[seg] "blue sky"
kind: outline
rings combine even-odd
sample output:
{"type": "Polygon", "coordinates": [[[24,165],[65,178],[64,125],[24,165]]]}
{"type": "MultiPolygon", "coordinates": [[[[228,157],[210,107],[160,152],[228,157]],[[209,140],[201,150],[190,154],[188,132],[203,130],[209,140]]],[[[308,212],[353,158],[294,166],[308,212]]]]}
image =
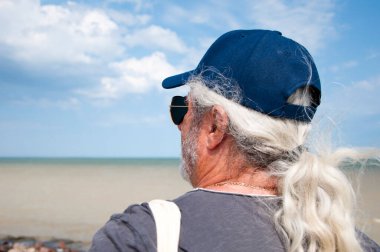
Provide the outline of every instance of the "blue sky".
{"type": "Polygon", "coordinates": [[[161,80],[167,76],[194,69],[202,56],[213,41],[222,34],[232,29],[270,29],[277,30],[306,46],[314,57],[321,76],[323,88],[322,103],[316,118],[323,125],[334,125],[337,145],[380,147],[380,64],[379,1],[336,1],[330,0],[308,1],[253,0],[239,1],[216,0],[198,1],[152,1],[126,0],[84,1],[42,0],[0,0],[0,156],[36,156],[137,157],[178,157],[180,153],[180,137],[177,128],[171,123],[168,113],[168,104],[173,94],[186,94],[186,90],[161,90],[161,80]]]}

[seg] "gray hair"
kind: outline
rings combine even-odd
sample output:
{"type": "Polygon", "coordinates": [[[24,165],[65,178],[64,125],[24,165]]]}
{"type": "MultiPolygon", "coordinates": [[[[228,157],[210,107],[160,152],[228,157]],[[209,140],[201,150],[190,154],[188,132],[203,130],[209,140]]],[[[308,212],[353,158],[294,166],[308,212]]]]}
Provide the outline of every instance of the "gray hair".
{"type": "MultiPolygon", "coordinates": [[[[217,85],[211,89],[204,85],[204,80],[200,77],[194,77],[187,83],[190,87],[190,98],[196,105],[194,109],[195,116],[199,118],[214,105],[220,105],[226,112],[229,118],[229,133],[235,140],[237,149],[250,164],[263,170],[277,178],[278,190],[283,199],[281,208],[274,214],[274,221],[279,232],[284,238],[289,251],[363,251],[355,234],[355,224],[353,216],[353,209],[355,205],[355,196],[351,185],[337,165],[348,158],[357,158],[362,157],[356,151],[349,149],[343,149],[335,152],[322,154],[315,148],[316,155],[306,149],[311,124],[285,119],[274,118],[242,106],[238,102],[241,98],[239,89],[228,90],[228,95],[224,95],[226,85],[217,85]]],[[[308,105],[312,102],[310,92],[307,87],[298,90],[289,98],[289,102],[300,105],[308,105]]]]}

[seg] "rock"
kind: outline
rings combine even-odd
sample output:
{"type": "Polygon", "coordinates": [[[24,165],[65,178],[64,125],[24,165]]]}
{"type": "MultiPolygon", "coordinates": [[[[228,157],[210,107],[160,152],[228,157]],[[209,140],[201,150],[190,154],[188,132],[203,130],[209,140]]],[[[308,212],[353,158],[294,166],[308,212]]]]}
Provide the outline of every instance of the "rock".
{"type": "Polygon", "coordinates": [[[84,243],[80,242],[76,242],[71,240],[63,239],[53,239],[46,241],[41,242],[34,238],[30,237],[13,237],[9,236],[4,238],[0,238],[0,252],[84,252],[88,249],[84,243]]]}

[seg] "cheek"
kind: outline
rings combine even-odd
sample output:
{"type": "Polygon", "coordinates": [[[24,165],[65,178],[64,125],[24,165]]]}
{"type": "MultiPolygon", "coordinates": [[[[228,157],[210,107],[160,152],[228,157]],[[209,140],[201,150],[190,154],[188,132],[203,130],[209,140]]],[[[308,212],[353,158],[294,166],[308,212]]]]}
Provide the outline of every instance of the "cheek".
{"type": "Polygon", "coordinates": [[[181,133],[181,139],[183,139],[187,135],[190,130],[191,126],[191,118],[192,120],[190,113],[188,112],[185,116],[181,124],[178,126],[181,133]]]}
{"type": "Polygon", "coordinates": [[[183,145],[185,138],[185,137],[182,131],[181,132],[181,145],[183,145]]]}
{"type": "Polygon", "coordinates": [[[198,152],[203,152],[203,150],[207,149],[207,138],[205,136],[204,131],[203,133],[201,129],[198,133],[197,138],[197,139],[198,152]]]}

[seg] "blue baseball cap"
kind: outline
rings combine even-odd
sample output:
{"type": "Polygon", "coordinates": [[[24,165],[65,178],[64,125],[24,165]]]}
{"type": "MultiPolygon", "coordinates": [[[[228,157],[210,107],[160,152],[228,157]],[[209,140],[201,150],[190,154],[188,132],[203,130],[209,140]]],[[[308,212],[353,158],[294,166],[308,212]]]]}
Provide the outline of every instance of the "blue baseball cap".
{"type": "Polygon", "coordinates": [[[163,88],[169,89],[182,86],[194,76],[201,75],[205,81],[205,85],[211,88],[221,84],[226,89],[226,82],[217,81],[221,74],[229,80],[227,84],[232,90],[237,85],[241,92],[240,104],[246,107],[273,117],[292,119],[297,121],[310,122],[313,117],[320,102],[321,92],[321,85],[316,66],[310,54],[301,44],[283,36],[279,31],[261,30],[236,30],[225,33],[214,42],[203,57],[195,70],[166,78],[162,83],[163,88]],[[298,89],[307,86],[311,89],[312,103],[309,107],[287,103],[288,98],[298,89]]]}

